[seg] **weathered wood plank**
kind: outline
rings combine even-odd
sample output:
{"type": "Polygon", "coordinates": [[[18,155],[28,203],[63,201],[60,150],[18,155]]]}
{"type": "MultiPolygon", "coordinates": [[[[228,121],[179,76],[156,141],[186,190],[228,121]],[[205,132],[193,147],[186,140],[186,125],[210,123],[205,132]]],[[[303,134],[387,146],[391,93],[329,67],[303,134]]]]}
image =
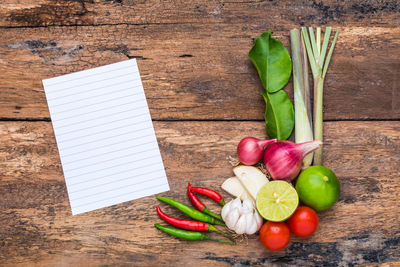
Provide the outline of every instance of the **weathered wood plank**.
{"type": "MultiPolygon", "coordinates": [[[[284,264],[293,266],[306,265],[353,265],[400,261],[400,228],[398,222],[400,218],[400,181],[397,176],[400,166],[400,122],[325,122],[325,165],[333,169],[341,180],[342,192],[339,202],[331,209],[320,214],[320,227],[313,237],[303,240],[294,237],[291,244],[286,250],[272,253],[265,250],[254,235],[246,242],[233,246],[204,242],[194,243],[182,241],[169,237],[155,230],[153,224],[160,221],[154,210],[157,203],[153,196],[76,216],[71,216],[67,195],[51,124],[47,122],[0,122],[0,141],[3,145],[0,149],[0,196],[0,260],[3,264],[32,263],[39,265],[59,264],[90,265],[107,264],[118,265],[130,263],[136,266],[190,264],[227,266],[233,264],[244,265],[284,264]]],[[[155,128],[172,191],[163,194],[187,203],[185,188],[187,182],[218,189],[223,180],[233,173],[226,157],[230,155],[234,156],[237,142],[245,135],[264,137],[263,122],[155,122],[155,128]]],[[[178,212],[161,204],[168,214],[181,216],[178,212]]],[[[213,210],[218,210],[217,206],[206,200],[213,210]]]]}
{"type": "MultiPolygon", "coordinates": [[[[293,23],[285,25],[264,24],[254,24],[250,21],[244,24],[172,24],[99,26],[93,27],[59,27],[0,29],[0,118],[27,118],[40,119],[49,117],[46,101],[41,83],[42,79],[136,57],[140,60],[139,65],[152,116],[157,120],[174,119],[263,120],[264,103],[259,93],[261,85],[258,76],[247,55],[252,45],[252,39],[271,27],[276,31],[276,35],[288,47],[289,30],[297,25],[293,23]]],[[[326,81],[325,89],[324,118],[329,120],[352,119],[400,119],[400,92],[398,88],[400,76],[400,28],[360,27],[340,27],[341,32],[326,81]]],[[[292,82],[285,89],[292,95],[292,82]]]]}
{"type": "Polygon", "coordinates": [[[62,1],[42,0],[38,1],[26,0],[15,1],[11,0],[3,0],[0,9],[0,26],[20,27],[25,26],[79,25],[117,24],[121,23],[140,24],[169,23],[199,23],[203,24],[212,23],[265,23],[266,17],[274,25],[280,25],[290,23],[337,24],[357,26],[369,26],[373,25],[390,26],[399,25],[398,17],[400,12],[400,6],[396,0],[371,0],[359,2],[355,1],[343,1],[339,2],[331,0],[319,1],[210,1],[203,0],[199,1],[134,1],[128,0],[110,1],[104,0],[62,1]]]}

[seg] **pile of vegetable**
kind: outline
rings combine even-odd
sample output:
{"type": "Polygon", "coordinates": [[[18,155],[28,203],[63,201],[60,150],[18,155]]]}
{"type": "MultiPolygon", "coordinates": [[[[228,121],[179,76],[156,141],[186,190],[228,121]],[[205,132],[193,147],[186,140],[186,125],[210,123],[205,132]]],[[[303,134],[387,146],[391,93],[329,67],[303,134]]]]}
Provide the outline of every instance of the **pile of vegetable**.
{"type": "Polygon", "coordinates": [[[238,159],[242,164],[233,168],[234,177],[226,179],[220,187],[235,198],[225,204],[220,194],[210,189],[188,186],[187,192],[190,200],[197,210],[171,199],[160,197],[158,199],[177,208],[197,221],[183,220],[167,216],[157,207],[158,215],[167,222],[184,230],[167,227],[156,224],[157,228],[169,234],[188,240],[211,240],[228,243],[233,243],[232,237],[227,233],[215,227],[215,225],[224,226],[239,235],[245,234],[251,235],[259,231],[260,242],[269,250],[277,250],[285,248],[289,244],[291,233],[299,237],[310,237],[318,228],[318,212],[331,208],[340,196],[340,183],[333,171],[322,165],[322,129],[323,85],[338,35],[338,30],[328,51],[331,28],[326,27],[323,39],[321,29],[317,27],[315,36],[313,27],[290,30],[292,60],[287,50],[279,40],[271,37],[272,31],[265,32],[257,38],[249,53],[250,58],[257,70],[263,87],[261,93],[266,103],[265,118],[265,128],[270,140],[264,140],[253,137],[244,137],[237,146],[238,159]],[[222,206],[221,215],[210,212],[194,193],[205,195],[211,198],[222,206]],[[294,107],[289,97],[283,89],[291,77],[293,68],[294,107]],[[313,117],[311,108],[308,66],[312,69],[314,85],[314,100],[313,117]],[[217,231],[232,240],[215,240],[200,231],[217,231]],[[295,143],[287,140],[295,127],[295,143]],[[265,169],[265,173],[254,165],[261,166],[265,169]]]}

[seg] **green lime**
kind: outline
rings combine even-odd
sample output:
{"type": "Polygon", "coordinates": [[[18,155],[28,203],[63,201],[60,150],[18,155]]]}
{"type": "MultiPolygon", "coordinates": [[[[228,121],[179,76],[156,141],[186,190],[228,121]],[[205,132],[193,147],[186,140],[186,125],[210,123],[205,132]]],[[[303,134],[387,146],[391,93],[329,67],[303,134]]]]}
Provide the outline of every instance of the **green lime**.
{"type": "Polygon", "coordinates": [[[294,187],[289,183],[285,181],[279,180],[269,182],[262,187],[258,192],[256,202],[256,206],[261,216],[265,218],[266,220],[276,222],[280,222],[285,220],[291,216],[298,207],[299,199],[298,195],[294,187]]]}
{"type": "Polygon", "coordinates": [[[328,209],[338,200],[340,193],[340,185],[339,181],[333,171],[323,166],[310,166],[301,172],[297,180],[296,187],[300,200],[305,204],[318,211],[322,211],[328,209]]]}

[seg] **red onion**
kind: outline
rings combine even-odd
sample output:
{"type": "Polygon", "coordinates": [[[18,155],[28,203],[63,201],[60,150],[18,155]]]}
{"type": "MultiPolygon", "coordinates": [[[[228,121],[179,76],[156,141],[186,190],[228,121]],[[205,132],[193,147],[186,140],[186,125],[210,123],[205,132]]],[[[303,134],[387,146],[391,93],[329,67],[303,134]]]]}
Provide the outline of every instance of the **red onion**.
{"type": "Polygon", "coordinates": [[[237,149],[237,151],[239,159],[243,164],[248,165],[253,165],[257,163],[262,157],[265,146],[276,142],[277,140],[276,139],[266,140],[262,140],[252,137],[246,137],[239,142],[237,149]]]}
{"type": "Polygon", "coordinates": [[[310,141],[302,143],[297,144],[289,141],[279,141],[275,143],[270,145],[266,149],[264,153],[264,162],[267,170],[273,179],[275,180],[279,179],[280,180],[292,181],[299,173],[301,169],[302,165],[302,161],[305,156],[323,144],[319,141],[310,141]]]}

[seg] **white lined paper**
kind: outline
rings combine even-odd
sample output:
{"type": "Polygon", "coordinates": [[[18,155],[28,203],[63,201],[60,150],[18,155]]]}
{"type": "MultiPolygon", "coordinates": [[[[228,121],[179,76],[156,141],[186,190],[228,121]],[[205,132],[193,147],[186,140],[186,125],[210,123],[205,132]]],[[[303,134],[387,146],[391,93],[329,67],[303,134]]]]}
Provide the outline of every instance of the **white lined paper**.
{"type": "Polygon", "coordinates": [[[72,212],[73,215],[109,206],[170,190],[151,119],[136,60],[132,59],[125,61],[44,80],[43,82],[64,174],[72,212]]]}

